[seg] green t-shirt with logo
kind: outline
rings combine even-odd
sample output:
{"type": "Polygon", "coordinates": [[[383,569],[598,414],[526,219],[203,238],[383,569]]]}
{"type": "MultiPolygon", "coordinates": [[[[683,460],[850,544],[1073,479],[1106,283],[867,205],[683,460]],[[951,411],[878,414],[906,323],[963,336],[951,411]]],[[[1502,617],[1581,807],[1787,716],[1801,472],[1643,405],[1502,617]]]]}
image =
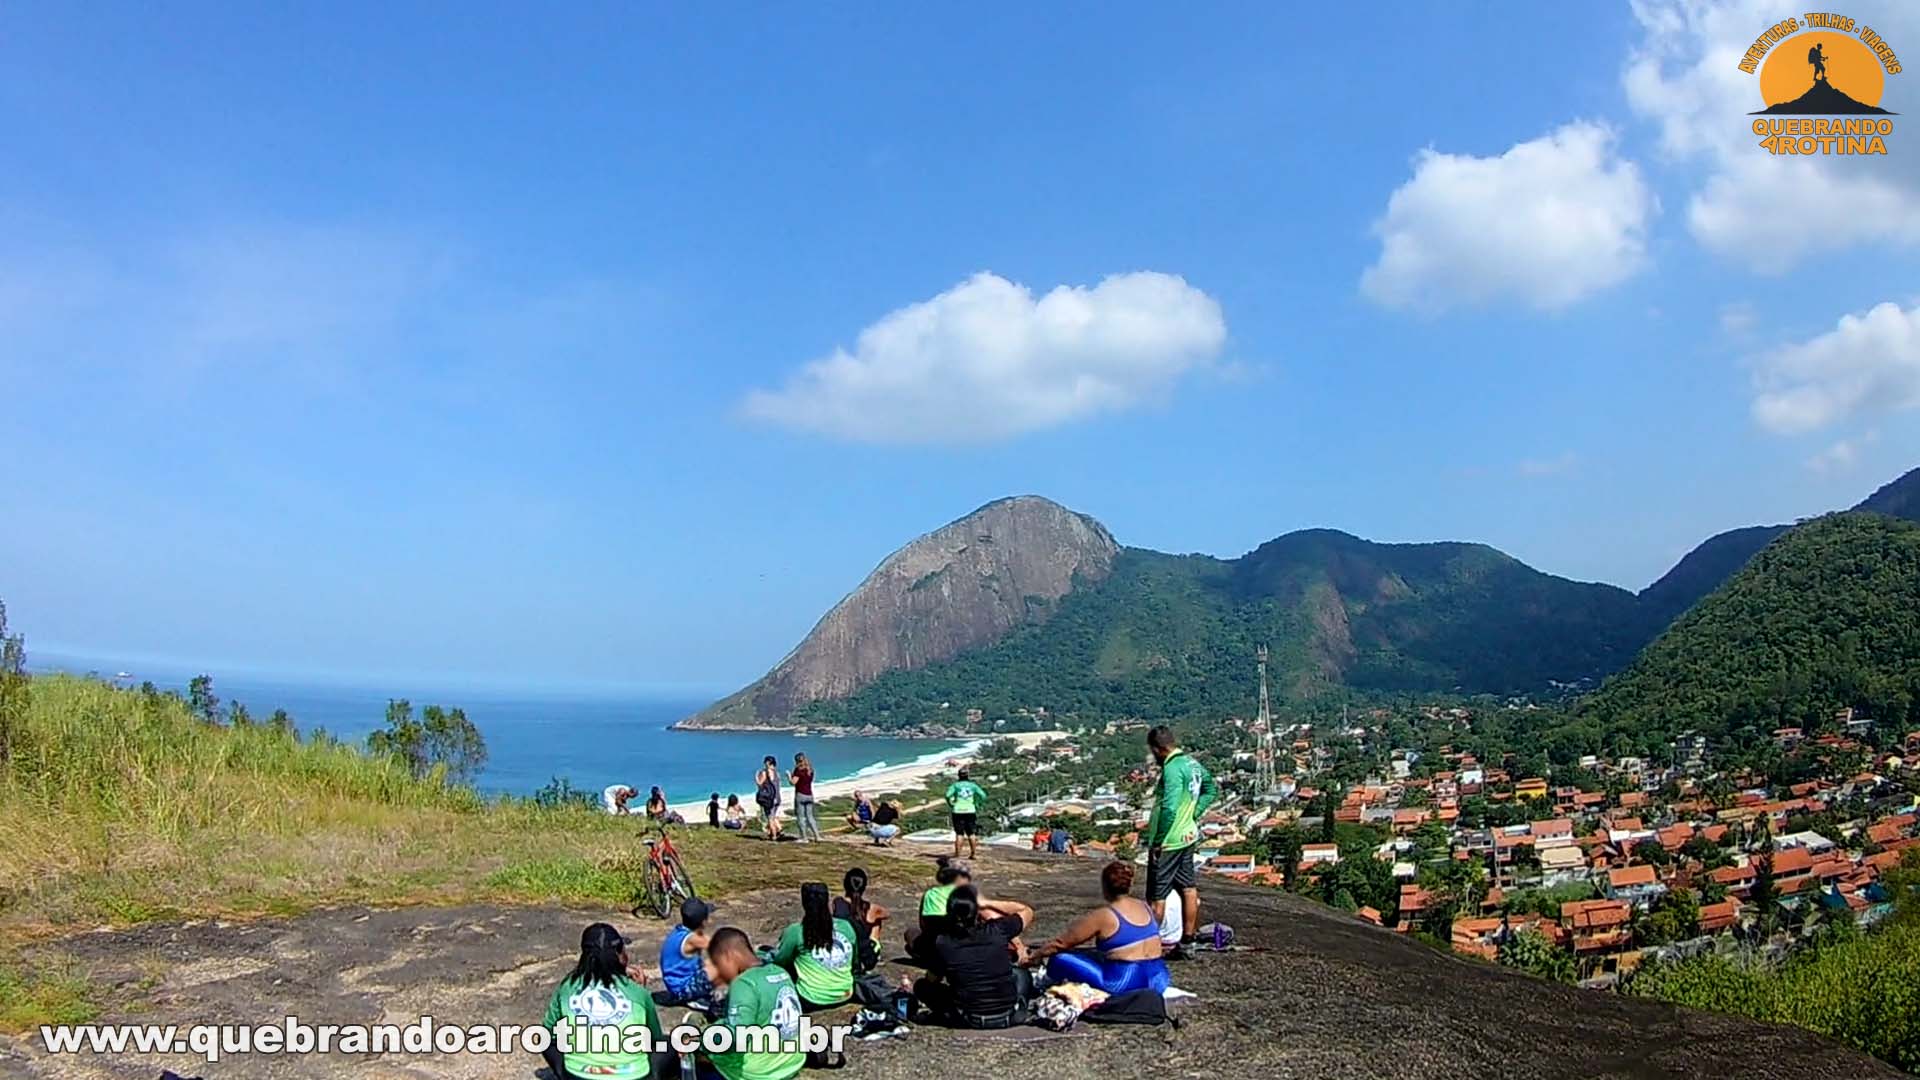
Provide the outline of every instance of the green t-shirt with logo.
{"type": "Polygon", "coordinates": [[[631,1029],[644,1026],[652,1032],[656,1046],[664,1045],[663,1034],[652,996],[646,988],[621,975],[609,985],[591,984],[574,977],[563,982],[551,996],[544,1023],[551,1029],[564,1019],[573,1025],[571,1039],[579,1052],[564,1054],[566,1069],[574,1074],[620,1078],[643,1078],[650,1075],[651,1063],[648,1054],[618,1049],[598,1052],[588,1049],[586,1028],[614,1027],[621,1029],[621,1042],[623,1047],[631,1029]]]}
{"type": "Polygon", "coordinates": [[[1154,811],[1148,828],[1148,847],[1177,850],[1193,846],[1200,841],[1199,820],[1217,798],[1217,784],[1211,773],[1183,750],[1175,750],[1162,762],[1160,783],[1154,811]]]}
{"type": "Polygon", "coordinates": [[[832,944],[825,948],[808,949],[803,946],[803,928],[799,922],[788,926],[779,941],[774,962],[792,967],[800,995],[804,1001],[816,1005],[834,1005],[845,1001],[852,996],[857,937],[851,922],[836,917],[833,921],[832,944]]]}
{"type": "Polygon", "coordinates": [[[978,805],[986,800],[986,793],[979,785],[968,779],[954,782],[947,790],[945,797],[949,804],[953,814],[971,814],[977,812],[978,805]]]}
{"type": "MultiPolygon", "coordinates": [[[[732,1029],[770,1026],[779,1029],[781,1040],[797,1041],[802,1010],[800,997],[786,971],[774,964],[762,963],[736,977],[727,989],[725,1015],[717,1023],[732,1029]]],[[[796,1044],[791,1048],[757,1053],[738,1050],[723,1054],[710,1055],[711,1064],[727,1080],[789,1080],[802,1070],[806,1055],[796,1044]]]]}
{"type": "Polygon", "coordinates": [[[934,886],[923,892],[920,914],[924,916],[943,916],[947,914],[948,901],[956,886],[951,884],[934,886]]]}

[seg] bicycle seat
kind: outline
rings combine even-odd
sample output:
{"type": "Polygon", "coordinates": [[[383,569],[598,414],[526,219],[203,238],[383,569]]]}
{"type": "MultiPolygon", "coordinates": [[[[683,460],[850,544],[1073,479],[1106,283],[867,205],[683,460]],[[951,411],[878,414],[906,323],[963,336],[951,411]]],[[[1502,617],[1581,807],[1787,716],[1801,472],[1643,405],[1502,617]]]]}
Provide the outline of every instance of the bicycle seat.
{"type": "Polygon", "coordinates": [[[657,846],[659,841],[654,838],[643,838],[643,843],[650,848],[657,846]]]}

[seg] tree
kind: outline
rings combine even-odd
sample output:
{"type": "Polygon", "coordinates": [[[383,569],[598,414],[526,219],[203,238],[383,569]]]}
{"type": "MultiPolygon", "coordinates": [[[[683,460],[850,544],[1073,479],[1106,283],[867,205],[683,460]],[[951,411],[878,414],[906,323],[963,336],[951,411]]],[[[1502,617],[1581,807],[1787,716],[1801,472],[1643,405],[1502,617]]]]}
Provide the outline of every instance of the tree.
{"type": "Polygon", "coordinates": [[[424,727],[414,719],[411,703],[406,699],[395,699],[388,702],[385,729],[373,731],[367,738],[368,749],[375,754],[390,756],[400,760],[414,777],[423,776],[427,770],[426,741],[424,727]]]}
{"type": "Polygon", "coordinates": [[[1777,893],[1773,870],[1773,858],[1770,852],[1759,857],[1754,864],[1756,876],[1748,897],[1755,915],[1755,923],[1763,939],[1770,936],[1776,925],[1777,893]]]}
{"type": "Polygon", "coordinates": [[[235,728],[251,727],[253,723],[251,713],[243,703],[237,700],[229,701],[228,712],[228,723],[235,728]]]}
{"type": "Polygon", "coordinates": [[[1571,983],[1575,981],[1576,969],[1573,954],[1558,946],[1537,930],[1527,929],[1512,934],[1498,947],[1497,963],[1552,981],[1571,983]]]}
{"type": "Polygon", "coordinates": [[[470,783],[486,764],[488,753],[483,737],[461,708],[448,709],[437,705],[429,705],[423,712],[427,757],[430,763],[444,766],[450,779],[461,784],[470,783]]]}
{"type": "Polygon", "coordinates": [[[192,711],[208,724],[216,724],[220,722],[220,700],[214,693],[212,676],[205,674],[201,674],[191,678],[189,686],[189,704],[192,711]]]}
{"type": "Polygon", "coordinates": [[[283,708],[276,708],[270,718],[269,725],[273,730],[282,734],[293,735],[297,734],[297,728],[292,716],[283,708]]]}
{"type": "Polygon", "coordinates": [[[1269,863],[1280,868],[1286,889],[1293,889],[1304,846],[1303,840],[1297,827],[1290,824],[1270,831],[1264,839],[1269,863]]]}

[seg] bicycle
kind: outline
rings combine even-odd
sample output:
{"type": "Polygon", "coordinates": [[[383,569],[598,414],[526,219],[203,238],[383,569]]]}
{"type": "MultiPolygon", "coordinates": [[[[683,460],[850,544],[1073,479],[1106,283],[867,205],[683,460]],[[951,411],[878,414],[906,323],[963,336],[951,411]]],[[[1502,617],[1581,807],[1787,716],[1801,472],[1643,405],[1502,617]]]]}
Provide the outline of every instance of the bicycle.
{"type": "Polygon", "coordinates": [[[680,903],[697,896],[696,888],[664,826],[656,826],[659,837],[642,837],[648,853],[640,871],[640,881],[633,896],[634,902],[630,913],[637,917],[649,913],[658,918],[667,919],[680,903]]]}

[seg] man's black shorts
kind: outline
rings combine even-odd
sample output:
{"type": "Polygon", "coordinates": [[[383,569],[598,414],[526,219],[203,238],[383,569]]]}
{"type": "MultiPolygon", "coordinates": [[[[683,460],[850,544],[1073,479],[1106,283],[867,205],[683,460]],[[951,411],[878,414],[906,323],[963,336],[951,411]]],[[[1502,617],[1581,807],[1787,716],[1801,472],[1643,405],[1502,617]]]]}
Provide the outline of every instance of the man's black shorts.
{"type": "Polygon", "coordinates": [[[1149,902],[1163,901],[1176,889],[1196,888],[1197,881],[1193,858],[1193,845],[1179,849],[1162,849],[1150,855],[1147,882],[1146,897],[1149,902]]]}
{"type": "Polygon", "coordinates": [[[951,815],[951,825],[954,832],[959,836],[977,836],[977,815],[973,813],[960,814],[956,813],[951,815]]]}

